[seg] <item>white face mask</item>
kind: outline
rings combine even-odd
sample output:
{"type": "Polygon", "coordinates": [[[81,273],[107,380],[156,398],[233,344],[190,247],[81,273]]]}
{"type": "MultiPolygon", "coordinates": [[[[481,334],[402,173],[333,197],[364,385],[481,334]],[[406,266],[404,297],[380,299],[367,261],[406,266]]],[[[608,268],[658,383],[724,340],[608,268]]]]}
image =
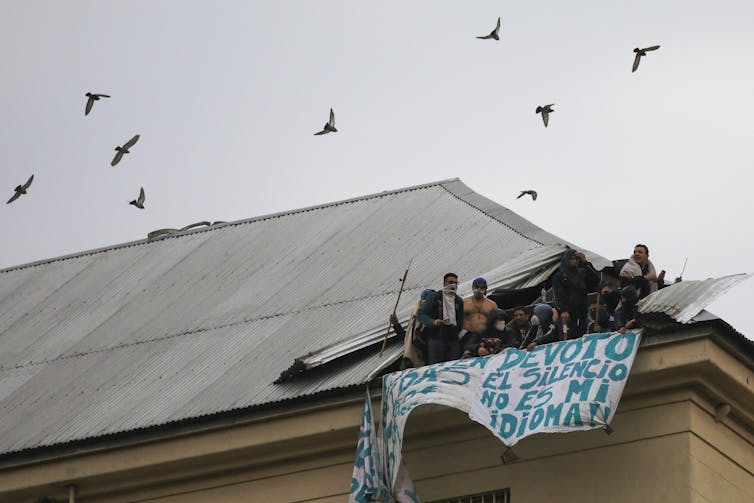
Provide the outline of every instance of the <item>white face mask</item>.
{"type": "Polygon", "coordinates": [[[532,326],[539,326],[540,323],[538,318],[536,315],[532,315],[530,319],[530,322],[532,326]]]}
{"type": "Polygon", "coordinates": [[[455,293],[457,289],[457,284],[454,284],[452,283],[444,286],[444,291],[448,293],[455,293]]]}
{"type": "Polygon", "coordinates": [[[476,288],[474,289],[473,290],[473,294],[474,298],[478,300],[483,298],[485,293],[485,290],[480,288],[476,288]]]}
{"type": "Polygon", "coordinates": [[[499,331],[503,331],[505,327],[505,321],[500,320],[502,321],[497,321],[495,324],[496,329],[499,331]]]}

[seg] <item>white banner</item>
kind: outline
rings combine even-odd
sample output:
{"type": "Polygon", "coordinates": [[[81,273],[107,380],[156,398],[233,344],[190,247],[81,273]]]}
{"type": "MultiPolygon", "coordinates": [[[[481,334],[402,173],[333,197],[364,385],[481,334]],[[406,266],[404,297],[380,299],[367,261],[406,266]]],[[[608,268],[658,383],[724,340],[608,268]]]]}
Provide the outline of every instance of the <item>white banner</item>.
{"type": "MultiPolygon", "coordinates": [[[[381,428],[376,440],[375,462],[379,464],[375,471],[382,482],[381,489],[394,498],[402,493],[411,501],[417,501],[410,479],[402,462],[402,438],[409,413],[420,405],[437,404],[460,409],[494,433],[505,445],[512,446],[529,435],[545,432],[564,432],[602,427],[610,422],[616,410],[640,342],[640,334],[635,332],[607,334],[590,334],[578,339],[538,346],[531,352],[509,348],[494,356],[457,360],[383,375],[381,428]]],[[[352,491],[360,491],[356,469],[360,464],[360,452],[365,453],[360,435],[352,491]]]]}
{"type": "Polygon", "coordinates": [[[621,396],[638,347],[639,335],[631,331],[624,334],[590,334],[578,339],[539,346],[530,352],[511,349],[490,358],[490,363],[486,365],[469,414],[470,418],[484,425],[507,446],[513,446],[524,437],[537,433],[582,430],[604,426],[612,419],[621,396]]]}
{"type": "Polygon", "coordinates": [[[403,432],[410,412],[420,405],[429,404],[440,404],[468,412],[474,396],[474,392],[478,386],[482,368],[489,362],[490,358],[474,358],[440,363],[393,373],[383,376],[383,384],[381,436],[384,442],[383,461],[384,470],[389,477],[390,488],[395,486],[402,457],[401,451],[403,432]]]}

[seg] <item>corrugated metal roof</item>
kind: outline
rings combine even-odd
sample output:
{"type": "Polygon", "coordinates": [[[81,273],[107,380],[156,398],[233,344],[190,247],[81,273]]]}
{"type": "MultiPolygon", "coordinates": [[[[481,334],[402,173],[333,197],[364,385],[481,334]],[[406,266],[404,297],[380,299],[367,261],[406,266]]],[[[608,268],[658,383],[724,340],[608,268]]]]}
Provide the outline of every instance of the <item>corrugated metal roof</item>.
{"type": "Polygon", "coordinates": [[[144,240],[1,270],[0,274],[0,455],[287,400],[359,384],[401,349],[392,347],[385,356],[364,355],[324,369],[315,376],[281,384],[273,383],[298,355],[315,354],[325,348],[338,348],[373,327],[385,327],[407,262],[414,258],[398,312],[407,312],[423,288],[440,286],[443,273],[452,270],[464,281],[488,272],[503,281],[529,282],[546,273],[548,262],[559,252],[558,239],[472,191],[456,179],[314,207],[174,234],[148,242],[144,240]]]}
{"type": "Polygon", "coordinates": [[[748,278],[751,274],[737,274],[718,278],[712,278],[701,280],[684,281],[672,284],[647,296],[639,302],[638,309],[641,314],[664,313],[680,323],[693,323],[698,315],[710,304],[733,286],[748,278]]]}

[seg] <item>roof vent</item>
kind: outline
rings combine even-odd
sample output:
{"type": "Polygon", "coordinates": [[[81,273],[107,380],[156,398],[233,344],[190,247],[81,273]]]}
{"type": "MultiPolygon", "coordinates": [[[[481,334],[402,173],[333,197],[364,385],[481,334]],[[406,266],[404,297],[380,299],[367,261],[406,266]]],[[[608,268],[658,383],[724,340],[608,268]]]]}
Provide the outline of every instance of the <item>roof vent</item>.
{"type": "Polygon", "coordinates": [[[172,228],[168,228],[160,229],[149,232],[147,236],[147,240],[150,241],[167,235],[171,235],[180,232],[186,231],[197,227],[204,226],[212,226],[227,223],[223,221],[216,221],[211,223],[208,221],[201,221],[194,223],[190,224],[179,229],[172,228]]]}

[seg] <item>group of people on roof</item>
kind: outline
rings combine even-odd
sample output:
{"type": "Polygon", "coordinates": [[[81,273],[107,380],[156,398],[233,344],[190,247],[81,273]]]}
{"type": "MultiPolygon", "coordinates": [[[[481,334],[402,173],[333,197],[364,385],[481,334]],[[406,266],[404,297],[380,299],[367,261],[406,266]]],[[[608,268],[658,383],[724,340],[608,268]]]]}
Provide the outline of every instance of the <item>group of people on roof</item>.
{"type": "Polygon", "coordinates": [[[548,303],[544,297],[535,305],[519,306],[507,311],[499,308],[495,301],[487,297],[487,282],[482,276],[472,281],[472,296],[464,300],[456,293],[460,278],[454,273],[444,274],[442,290],[425,289],[411,314],[407,328],[403,327],[394,314],[390,316],[390,322],[398,336],[404,338],[404,352],[401,368],[415,367],[462,358],[484,356],[497,353],[508,347],[530,351],[539,345],[559,341],[579,338],[588,333],[620,332],[641,327],[637,318],[637,301],[664,286],[664,270],[658,274],[649,258],[649,250],[645,244],[637,244],[631,257],[620,270],[618,277],[601,280],[600,275],[587,260],[584,253],[569,248],[562,254],[560,267],[551,279],[552,301],[548,303]],[[597,291],[596,302],[590,304],[589,295],[597,291]]]}

